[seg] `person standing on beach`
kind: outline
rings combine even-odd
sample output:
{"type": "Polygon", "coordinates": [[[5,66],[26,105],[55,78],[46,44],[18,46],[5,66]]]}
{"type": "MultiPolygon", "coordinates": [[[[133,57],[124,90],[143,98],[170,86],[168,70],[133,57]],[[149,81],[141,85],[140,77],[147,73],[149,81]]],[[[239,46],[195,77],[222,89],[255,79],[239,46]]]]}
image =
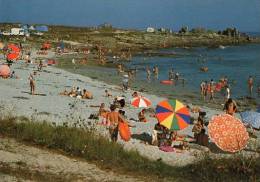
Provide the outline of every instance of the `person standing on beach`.
{"type": "Polygon", "coordinates": [[[128,90],[129,84],[129,76],[128,75],[124,75],[124,77],[122,81],[123,91],[126,90],[128,90]]]}
{"type": "Polygon", "coordinates": [[[204,85],[203,92],[203,96],[204,102],[206,100],[208,89],[208,84],[206,80],[204,85]]]}
{"type": "Polygon", "coordinates": [[[214,101],[214,97],[215,85],[213,79],[211,79],[210,84],[210,100],[214,101]]]}
{"type": "Polygon", "coordinates": [[[31,73],[29,77],[30,78],[28,78],[30,86],[31,95],[34,95],[35,93],[35,85],[36,85],[34,77],[31,73]]]}
{"type": "Polygon", "coordinates": [[[204,93],[205,85],[206,84],[203,80],[200,85],[200,89],[201,97],[204,98],[205,101],[204,93]]]}
{"type": "Polygon", "coordinates": [[[107,123],[109,123],[109,129],[110,137],[113,142],[116,142],[118,138],[118,126],[119,122],[124,121],[124,120],[120,115],[118,111],[116,111],[116,107],[115,105],[111,105],[110,107],[111,113],[110,111],[107,115],[107,123]]]}
{"type": "Polygon", "coordinates": [[[146,68],[147,78],[147,80],[150,81],[151,77],[151,71],[148,65],[146,68]]]}
{"type": "Polygon", "coordinates": [[[224,91],[226,91],[225,96],[225,100],[226,102],[229,98],[230,100],[230,88],[227,84],[225,87],[226,90],[224,91]]]}
{"type": "Polygon", "coordinates": [[[248,86],[250,97],[252,97],[253,87],[253,77],[251,76],[249,76],[248,81],[248,86]]]}

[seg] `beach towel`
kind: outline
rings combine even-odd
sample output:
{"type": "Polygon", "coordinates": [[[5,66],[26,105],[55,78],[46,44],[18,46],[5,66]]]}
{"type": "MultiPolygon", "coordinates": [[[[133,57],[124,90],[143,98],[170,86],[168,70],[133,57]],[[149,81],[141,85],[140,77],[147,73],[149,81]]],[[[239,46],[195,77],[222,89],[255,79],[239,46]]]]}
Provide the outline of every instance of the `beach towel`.
{"type": "Polygon", "coordinates": [[[131,134],[128,124],[124,122],[119,122],[118,129],[119,127],[119,133],[121,137],[124,141],[129,141],[131,138],[131,134]]]}
{"type": "Polygon", "coordinates": [[[167,152],[174,152],[175,150],[173,147],[169,146],[161,146],[158,148],[162,151],[167,152]]]}

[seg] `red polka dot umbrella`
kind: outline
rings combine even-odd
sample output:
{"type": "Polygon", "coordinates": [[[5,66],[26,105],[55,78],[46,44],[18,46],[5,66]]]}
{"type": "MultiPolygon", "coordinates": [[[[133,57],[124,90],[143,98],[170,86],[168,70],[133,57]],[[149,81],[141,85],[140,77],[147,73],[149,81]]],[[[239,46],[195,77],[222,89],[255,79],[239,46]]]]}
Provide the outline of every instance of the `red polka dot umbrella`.
{"type": "Polygon", "coordinates": [[[222,114],[222,115],[213,116],[208,126],[208,131],[210,139],[218,146],[221,150],[229,152],[236,152],[241,150],[245,148],[247,144],[249,137],[245,127],[242,122],[238,119],[230,115],[226,114],[222,114]]]}

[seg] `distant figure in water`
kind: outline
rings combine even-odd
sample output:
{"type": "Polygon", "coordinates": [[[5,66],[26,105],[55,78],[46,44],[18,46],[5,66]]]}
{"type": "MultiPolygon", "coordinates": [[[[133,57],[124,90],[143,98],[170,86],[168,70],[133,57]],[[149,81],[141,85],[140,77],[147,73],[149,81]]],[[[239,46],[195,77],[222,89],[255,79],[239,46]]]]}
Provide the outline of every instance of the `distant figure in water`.
{"type": "Polygon", "coordinates": [[[210,84],[210,100],[214,101],[214,97],[215,85],[213,79],[211,79],[210,84]]]}
{"type": "Polygon", "coordinates": [[[249,76],[248,81],[248,86],[250,97],[252,97],[253,87],[253,77],[251,76],[249,76]]]}
{"type": "Polygon", "coordinates": [[[159,72],[159,68],[156,66],[154,66],[153,71],[155,80],[156,79],[158,79],[159,72]]]}
{"type": "Polygon", "coordinates": [[[258,95],[259,98],[260,96],[260,85],[259,83],[257,91],[258,95]]]}
{"type": "Polygon", "coordinates": [[[200,89],[201,97],[205,100],[204,88],[205,89],[206,89],[205,84],[206,86],[206,82],[204,81],[202,81],[200,85],[200,89]]]}
{"type": "Polygon", "coordinates": [[[147,80],[150,81],[151,79],[151,71],[148,65],[146,68],[147,80]]]}
{"type": "Polygon", "coordinates": [[[172,67],[169,72],[169,80],[174,80],[174,69],[172,67]]]}

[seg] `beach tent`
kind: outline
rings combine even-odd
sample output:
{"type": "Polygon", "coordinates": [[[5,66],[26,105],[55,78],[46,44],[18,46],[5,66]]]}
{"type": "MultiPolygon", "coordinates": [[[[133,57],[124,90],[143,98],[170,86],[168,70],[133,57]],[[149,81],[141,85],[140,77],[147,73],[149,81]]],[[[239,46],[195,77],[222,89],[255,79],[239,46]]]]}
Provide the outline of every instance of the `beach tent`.
{"type": "Polygon", "coordinates": [[[29,28],[29,30],[33,30],[31,31],[35,30],[35,28],[32,24],[29,28]]]}
{"type": "Polygon", "coordinates": [[[3,78],[9,77],[10,73],[10,68],[6,65],[0,65],[0,77],[5,77],[3,78]]]}
{"type": "Polygon", "coordinates": [[[36,31],[43,32],[48,32],[48,27],[44,25],[40,25],[42,26],[36,26],[35,29],[36,31]]]}

